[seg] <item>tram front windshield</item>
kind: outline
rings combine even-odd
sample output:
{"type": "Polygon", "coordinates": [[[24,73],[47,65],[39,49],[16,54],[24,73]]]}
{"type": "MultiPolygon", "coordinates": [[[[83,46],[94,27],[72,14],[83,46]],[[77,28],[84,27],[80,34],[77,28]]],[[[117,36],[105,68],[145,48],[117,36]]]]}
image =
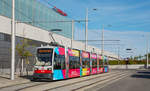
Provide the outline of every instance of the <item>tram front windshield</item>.
{"type": "Polygon", "coordinates": [[[42,49],[38,49],[37,52],[37,60],[36,65],[39,66],[51,66],[52,65],[52,61],[53,49],[49,48],[40,48],[42,49]]]}

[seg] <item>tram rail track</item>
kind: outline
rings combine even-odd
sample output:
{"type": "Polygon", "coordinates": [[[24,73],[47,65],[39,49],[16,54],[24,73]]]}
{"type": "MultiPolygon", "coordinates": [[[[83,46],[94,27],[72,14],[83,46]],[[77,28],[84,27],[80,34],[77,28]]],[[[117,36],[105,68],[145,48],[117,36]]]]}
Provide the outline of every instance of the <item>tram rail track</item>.
{"type": "MultiPolygon", "coordinates": [[[[7,91],[11,89],[12,90],[18,91],[23,90],[29,89],[30,88],[34,88],[35,87],[36,89],[37,86],[41,86],[49,84],[53,84],[57,83],[71,80],[79,79],[81,78],[74,78],[76,79],[71,79],[58,81],[54,82],[29,82],[18,84],[13,85],[9,86],[1,87],[0,90],[4,90],[7,91]]],[[[54,87],[49,89],[45,89],[45,91],[49,91],[50,90],[59,88],[72,85],[87,81],[91,81],[90,80],[102,77],[106,77],[111,75],[112,73],[112,75],[118,72],[119,71],[112,71],[114,72],[106,73],[105,75],[105,73],[98,76],[95,75],[95,77],[85,76],[86,77],[81,77],[82,79],[87,77],[87,79],[82,80],[75,82],[70,83],[63,85],[54,87]],[[89,77],[91,78],[88,78],[89,77]]]]}
{"type": "Polygon", "coordinates": [[[29,88],[30,84],[31,86],[40,85],[48,83],[49,82],[26,82],[24,83],[20,83],[8,86],[0,87],[0,91],[6,90],[10,90],[9,89],[17,91],[18,89],[16,88],[22,88],[27,85],[29,88]]]}
{"type": "MultiPolygon", "coordinates": [[[[87,85],[85,85],[81,87],[71,90],[72,91],[83,91],[84,88],[84,91],[87,87],[91,86],[91,88],[93,84],[94,85],[99,83],[100,84],[104,84],[108,82],[110,82],[117,79],[117,80],[120,79],[121,79],[128,76],[129,75],[123,74],[120,75],[116,77],[112,77],[111,79],[105,79],[94,82],[87,85]]],[[[85,90],[87,91],[91,91],[91,89],[89,90],[85,90]]]]}
{"type": "MultiPolygon", "coordinates": [[[[94,79],[97,79],[102,77],[106,77],[108,78],[114,75],[117,75],[117,74],[114,74],[114,73],[116,73],[116,72],[113,72],[113,74],[110,74],[110,75],[109,74],[106,74],[106,75],[101,75],[101,76],[98,76],[93,78],[87,79],[86,80],[81,80],[81,81],[72,82],[72,83],[70,83],[63,85],[61,84],[61,85],[58,85],[54,87],[52,87],[48,89],[40,89],[45,91],[49,91],[49,90],[56,90],[57,89],[66,87],[67,88],[67,86],[71,86],[71,85],[74,86],[75,84],[79,84],[79,83],[86,82],[86,81],[89,81],[94,79]]],[[[51,84],[48,85],[51,86],[51,84]]],[[[122,74],[122,73],[119,73],[122,74]]],[[[28,89],[29,90],[29,89],[28,89]]],[[[61,90],[61,89],[60,90],[61,90]]],[[[59,90],[58,90],[59,91],[59,90]]],[[[65,91],[65,90],[64,91],[65,91]]]]}
{"type": "MultiPolygon", "coordinates": [[[[33,86],[43,85],[48,83],[50,82],[41,82],[43,83],[39,82],[27,82],[23,83],[20,83],[6,86],[2,87],[0,87],[0,91],[3,90],[16,87],[18,87],[15,89],[13,89],[18,91],[26,88],[35,87],[33,86]],[[27,83],[28,85],[31,84],[30,86],[26,86],[24,87],[20,85],[26,85],[27,83]],[[18,88],[18,89],[17,90],[17,88],[18,88]]],[[[108,72],[107,74],[109,74],[108,72]]],[[[104,73],[104,75],[105,75],[105,74],[104,73]]],[[[85,75],[85,77],[86,77],[86,76],[85,75]]],[[[52,82],[52,81],[51,80],[51,82],[52,82]]]]}
{"type": "MultiPolygon", "coordinates": [[[[99,77],[102,77],[106,75],[108,75],[116,72],[115,72],[108,73],[106,74],[104,73],[104,74],[103,73],[99,76],[98,77],[94,77],[94,78],[91,77],[91,78],[88,79],[100,78],[99,77]]],[[[30,86],[30,87],[25,87],[25,88],[18,89],[17,91],[24,90],[24,89],[27,89],[31,87],[39,86],[38,85],[30,86]]],[[[82,82],[88,80],[87,78],[86,80],[83,80],[78,82],[70,83],[70,84],[75,84],[76,83],[82,82]]],[[[72,78],[67,80],[66,81],[68,81],[72,79],[72,80],[75,80],[75,79],[80,79],[80,77],[79,78],[73,78],[73,79],[72,78]]],[[[84,76],[84,77],[81,77],[81,78],[84,78],[84,77],[90,77],[90,76],[84,76]]],[[[45,84],[39,84],[39,85],[45,85],[45,84]]],[[[62,79],[61,81],[63,81],[62,79]]],[[[58,83],[59,81],[57,81],[58,83]]],[[[52,82],[51,84],[53,84],[52,82]]],[[[64,80],[65,81],[65,80],[64,80]]],[[[47,83],[46,83],[47,84],[47,83]]],[[[66,84],[67,85],[67,84],[66,84]]],[[[59,87],[59,86],[58,86],[59,87]]],[[[57,88],[57,87],[56,87],[57,88]]]]}
{"type": "Polygon", "coordinates": [[[74,91],[90,91],[94,88],[95,91],[96,91],[106,86],[108,86],[108,85],[113,83],[124,78],[130,76],[128,75],[121,75],[123,76],[119,76],[119,78],[114,77],[114,78],[107,80],[104,81],[100,83],[101,82],[98,82],[92,85],[93,86],[88,86],[81,88],[73,90],[74,91]]]}
{"type": "MultiPolygon", "coordinates": [[[[22,88],[18,89],[17,91],[18,91],[30,88],[31,86],[32,88],[40,85],[44,85],[48,83],[46,83],[44,84],[34,85],[22,88]]],[[[100,76],[96,77],[95,78],[103,77],[103,76],[115,73],[116,71],[115,72],[111,72],[106,74],[104,73],[103,75],[103,72],[100,76]]],[[[80,79],[86,77],[90,77],[91,76],[85,76],[84,77],[78,78],[74,78],[71,80],[80,79]]],[[[68,81],[72,79],[67,79],[69,80],[60,80],[63,81],[68,81]]],[[[93,78],[92,78],[92,76],[91,78],[88,79],[95,79],[93,78]]],[[[80,82],[85,81],[85,80],[84,80],[80,81],[80,82]]],[[[59,82],[61,81],[56,81],[56,83],[59,82]]],[[[52,83],[54,82],[50,83],[48,84],[54,84],[52,83]]],[[[78,82],[74,82],[77,83],[78,83],[78,82]]],[[[75,83],[70,83],[73,84],[75,83]]],[[[86,81],[87,79],[88,80],[87,78],[86,81]]]]}
{"type": "MultiPolygon", "coordinates": [[[[90,79],[85,80],[76,82],[75,83],[67,84],[57,87],[44,90],[45,91],[53,91],[54,90],[60,89],[64,90],[61,88],[68,88],[69,86],[73,86],[79,83],[80,83],[93,80],[94,79],[98,78],[101,76],[90,79]]],[[[105,79],[102,79],[89,84],[85,85],[82,86],[74,89],[71,89],[71,91],[75,91],[80,89],[94,84],[98,82],[104,81],[111,77],[119,75],[118,77],[122,76],[122,75],[122,73],[117,73],[119,74],[114,74],[106,76],[105,75],[105,79]]],[[[125,73],[123,73],[123,75],[126,75],[124,74],[129,73],[127,72],[125,73]]],[[[58,91],[59,91],[60,90],[58,90],[58,91]]],[[[69,91],[70,91],[70,90],[69,89],[69,91]]]]}
{"type": "Polygon", "coordinates": [[[0,87],[0,90],[4,88],[12,87],[15,86],[25,84],[30,83],[32,82],[24,82],[26,83],[21,83],[10,85],[2,87],[0,87]]]}

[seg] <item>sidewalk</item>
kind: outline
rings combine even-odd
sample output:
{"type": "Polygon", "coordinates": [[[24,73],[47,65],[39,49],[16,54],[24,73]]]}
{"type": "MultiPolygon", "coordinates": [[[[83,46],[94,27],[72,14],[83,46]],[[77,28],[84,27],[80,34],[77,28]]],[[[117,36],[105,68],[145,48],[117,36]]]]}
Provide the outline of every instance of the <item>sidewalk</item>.
{"type": "Polygon", "coordinates": [[[14,85],[19,84],[30,82],[30,80],[32,76],[32,72],[30,72],[28,76],[24,73],[24,76],[20,77],[19,74],[15,74],[15,80],[10,80],[10,74],[0,74],[0,88],[7,87],[5,86],[10,86],[14,85]]]}

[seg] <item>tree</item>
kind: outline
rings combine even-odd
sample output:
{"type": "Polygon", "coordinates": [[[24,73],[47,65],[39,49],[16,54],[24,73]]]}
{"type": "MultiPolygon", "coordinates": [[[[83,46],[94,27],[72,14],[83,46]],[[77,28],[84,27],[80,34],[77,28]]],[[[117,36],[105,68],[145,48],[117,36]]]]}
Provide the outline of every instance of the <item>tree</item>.
{"type": "MultiPolygon", "coordinates": [[[[23,76],[24,64],[24,60],[27,65],[28,67],[29,63],[29,57],[32,56],[32,53],[26,49],[29,47],[29,42],[32,40],[24,39],[20,41],[22,42],[21,43],[16,45],[16,50],[19,56],[19,58],[21,61],[21,66],[20,75],[23,76]]],[[[26,69],[27,74],[28,76],[28,72],[26,69]]]]}

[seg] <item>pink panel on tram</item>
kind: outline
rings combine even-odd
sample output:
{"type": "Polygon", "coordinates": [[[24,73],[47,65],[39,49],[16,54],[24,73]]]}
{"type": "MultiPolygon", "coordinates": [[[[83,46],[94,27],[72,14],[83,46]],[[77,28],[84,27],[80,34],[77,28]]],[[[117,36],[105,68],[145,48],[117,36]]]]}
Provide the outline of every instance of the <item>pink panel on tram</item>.
{"type": "Polygon", "coordinates": [[[97,59],[97,55],[96,54],[92,54],[91,57],[93,59],[97,59]]]}
{"type": "Polygon", "coordinates": [[[102,59],[103,58],[99,55],[98,54],[98,59],[102,59]]]}
{"type": "Polygon", "coordinates": [[[85,58],[89,58],[90,56],[91,55],[87,52],[82,52],[82,57],[85,58]]]}
{"type": "MultiPolygon", "coordinates": [[[[100,70],[98,70],[97,73],[100,73],[100,70]]],[[[98,67],[98,69],[99,69],[99,68],[98,67]]]]}
{"type": "Polygon", "coordinates": [[[80,76],[80,69],[69,69],[69,78],[78,77],[80,76]]]}
{"type": "Polygon", "coordinates": [[[104,72],[102,71],[105,69],[100,67],[99,70],[100,73],[104,72]]]}
{"type": "Polygon", "coordinates": [[[66,69],[63,69],[62,72],[64,79],[66,79],[66,69]]]}
{"type": "Polygon", "coordinates": [[[90,68],[87,68],[87,75],[90,75],[90,68]]]}
{"type": "Polygon", "coordinates": [[[92,74],[96,74],[97,72],[97,68],[92,68],[92,74]]]}
{"type": "Polygon", "coordinates": [[[101,73],[101,72],[100,68],[97,69],[99,69],[97,73],[101,73]]]}
{"type": "Polygon", "coordinates": [[[65,55],[65,48],[59,48],[59,54],[61,55],[65,55]]]}
{"type": "Polygon", "coordinates": [[[68,49],[68,54],[69,56],[73,56],[72,53],[71,49],[68,49]]]}

